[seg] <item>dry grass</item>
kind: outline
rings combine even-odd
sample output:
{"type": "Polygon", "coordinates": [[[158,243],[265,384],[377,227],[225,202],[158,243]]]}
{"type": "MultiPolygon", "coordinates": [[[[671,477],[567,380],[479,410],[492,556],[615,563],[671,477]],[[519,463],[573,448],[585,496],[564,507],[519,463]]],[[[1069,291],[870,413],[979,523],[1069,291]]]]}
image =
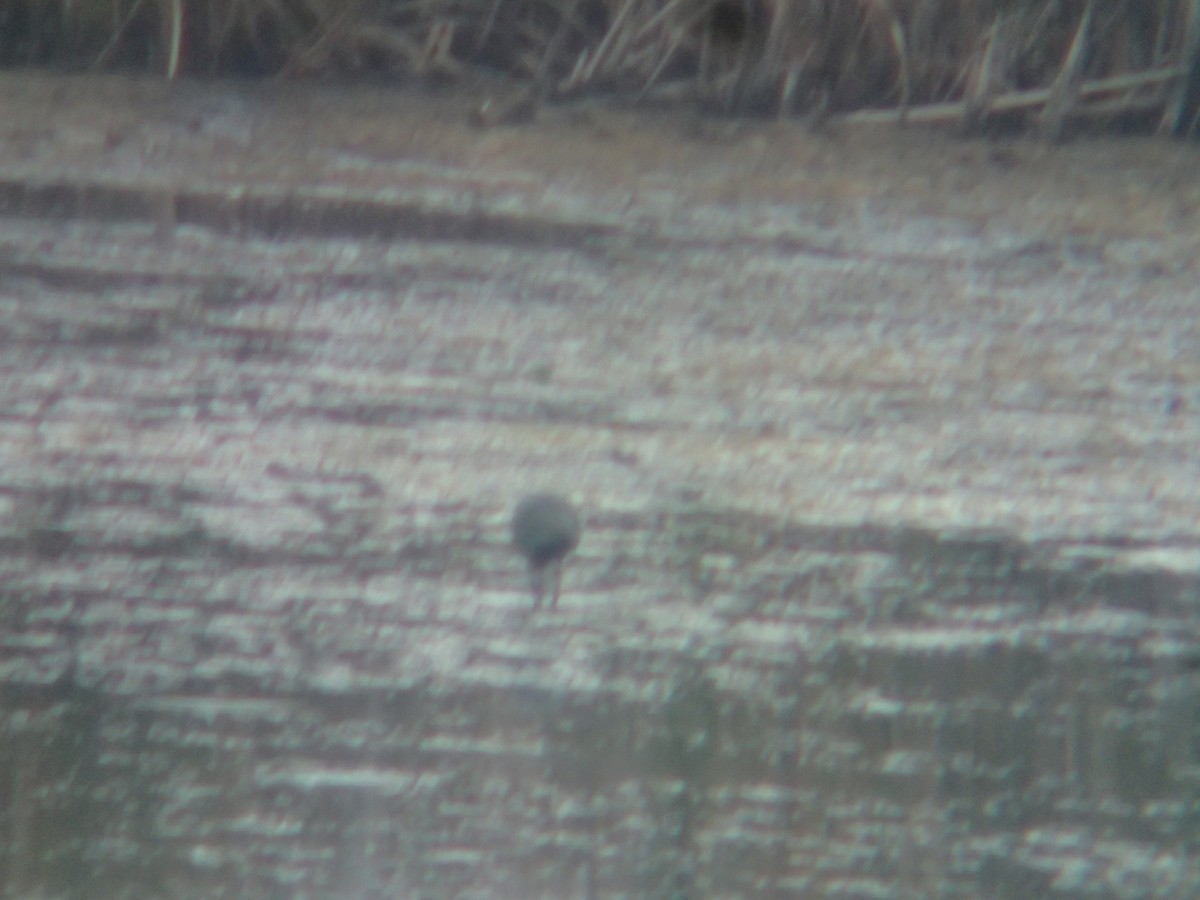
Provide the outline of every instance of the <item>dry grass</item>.
{"type": "Polygon", "coordinates": [[[153,70],[168,74],[312,75],[325,73],[456,78],[473,69],[495,70],[527,84],[539,99],[605,92],[651,102],[689,99],[717,112],[820,116],[874,108],[896,118],[953,119],[972,129],[1002,122],[1035,124],[1052,137],[1080,120],[1191,131],[1200,95],[1200,0],[188,0],[9,0],[0,7],[0,64],[153,70]]]}

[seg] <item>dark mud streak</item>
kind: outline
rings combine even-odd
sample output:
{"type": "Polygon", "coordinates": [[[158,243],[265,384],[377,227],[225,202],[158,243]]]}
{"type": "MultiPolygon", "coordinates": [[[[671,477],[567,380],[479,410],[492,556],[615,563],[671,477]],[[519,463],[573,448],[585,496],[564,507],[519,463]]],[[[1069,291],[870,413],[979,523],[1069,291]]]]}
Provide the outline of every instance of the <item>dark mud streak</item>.
{"type": "MultiPolygon", "coordinates": [[[[466,243],[565,250],[607,261],[613,249],[625,250],[632,244],[642,253],[688,252],[704,254],[727,250],[763,252],[844,261],[867,261],[887,265],[1011,272],[1015,262],[1035,262],[1056,271],[1067,261],[1102,261],[1103,244],[1084,246],[1072,241],[1016,249],[980,259],[958,259],[948,255],[911,253],[878,253],[843,247],[836,238],[826,242],[794,237],[758,237],[742,234],[725,239],[643,232],[639,227],[491,212],[484,206],[470,210],[438,209],[427,204],[324,197],[296,192],[270,193],[240,188],[206,192],[153,192],[140,185],[127,186],[65,182],[34,185],[25,180],[0,179],[0,214],[45,219],[141,222],[161,226],[196,225],[219,233],[280,240],[309,237],[466,243]]],[[[5,269],[70,285],[72,275],[39,271],[37,267],[8,264],[5,269]]],[[[162,275],[109,275],[110,284],[155,283],[162,275]]]]}
{"type": "MultiPolygon", "coordinates": [[[[242,278],[204,273],[105,270],[97,267],[26,261],[10,254],[0,256],[0,279],[29,280],[42,287],[57,290],[83,290],[101,292],[141,288],[161,288],[182,287],[199,289],[198,298],[203,307],[213,309],[234,309],[256,302],[274,302],[279,296],[281,288],[265,284],[257,277],[242,278]]],[[[313,284],[332,291],[376,289],[385,290],[421,280],[471,281],[478,278],[478,271],[433,263],[423,266],[399,266],[387,273],[289,273],[288,284],[295,285],[313,284]]]]}
{"type": "Polygon", "coordinates": [[[0,214],[49,219],[147,222],[152,224],[197,225],[219,232],[278,239],[308,236],[343,237],[376,240],[414,239],[430,242],[444,241],[486,243],[520,246],[582,248],[621,233],[619,228],[594,223],[565,221],[491,212],[482,207],[469,211],[441,210],[422,203],[393,203],[347,198],[329,199],[292,191],[276,193],[239,189],[208,191],[149,191],[142,185],[81,184],[77,182],[30,183],[26,180],[0,179],[0,214]]]}

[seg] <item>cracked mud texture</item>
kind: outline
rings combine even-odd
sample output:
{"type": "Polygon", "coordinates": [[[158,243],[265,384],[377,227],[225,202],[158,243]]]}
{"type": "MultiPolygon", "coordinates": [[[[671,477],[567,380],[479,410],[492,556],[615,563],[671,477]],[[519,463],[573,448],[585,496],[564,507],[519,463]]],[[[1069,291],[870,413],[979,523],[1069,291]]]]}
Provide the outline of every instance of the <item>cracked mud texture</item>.
{"type": "Polygon", "coordinates": [[[0,379],[0,880],[8,897],[1194,897],[1200,890],[1200,498],[1195,149],[1156,141],[1101,141],[1057,148],[871,129],[810,134],[795,125],[720,123],[594,107],[549,110],[527,127],[477,130],[467,120],[480,95],[300,85],[183,84],[20,75],[0,77],[0,379]],[[512,505],[539,488],[563,492],[584,511],[584,540],[567,564],[559,610],[532,612],[524,562],[508,542],[512,505]]]}

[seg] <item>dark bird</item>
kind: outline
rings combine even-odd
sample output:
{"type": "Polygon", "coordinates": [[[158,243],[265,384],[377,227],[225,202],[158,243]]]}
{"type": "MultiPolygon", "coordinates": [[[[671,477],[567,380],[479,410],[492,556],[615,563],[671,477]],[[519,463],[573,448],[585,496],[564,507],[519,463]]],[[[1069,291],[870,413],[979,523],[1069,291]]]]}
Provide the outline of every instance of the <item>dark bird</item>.
{"type": "Polygon", "coordinates": [[[549,586],[551,590],[551,609],[556,607],[560,589],[562,561],[577,546],[581,535],[581,523],[578,513],[567,500],[555,494],[537,493],[526,497],[517,505],[512,522],[513,541],[529,564],[535,610],[540,607],[549,586]]]}

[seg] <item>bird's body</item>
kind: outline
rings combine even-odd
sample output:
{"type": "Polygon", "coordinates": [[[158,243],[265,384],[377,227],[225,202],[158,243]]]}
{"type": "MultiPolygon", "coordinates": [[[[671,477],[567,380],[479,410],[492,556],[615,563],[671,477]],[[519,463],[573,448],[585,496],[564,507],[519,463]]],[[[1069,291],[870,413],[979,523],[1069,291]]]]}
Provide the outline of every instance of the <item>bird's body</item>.
{"type": "Polygon", "coordinates": [[[577,547],[581,534],[581,525],[578,513],[568,501],[556,494],[538,493],[526,497],[518,504],[512,520],[512,534],[514,543],[528,562],[531,574],[535,608],[539,608],[549,583],[552,587],[551,608],[557,605],[561,576],[561,565],[564,558],[577,547]]]}

